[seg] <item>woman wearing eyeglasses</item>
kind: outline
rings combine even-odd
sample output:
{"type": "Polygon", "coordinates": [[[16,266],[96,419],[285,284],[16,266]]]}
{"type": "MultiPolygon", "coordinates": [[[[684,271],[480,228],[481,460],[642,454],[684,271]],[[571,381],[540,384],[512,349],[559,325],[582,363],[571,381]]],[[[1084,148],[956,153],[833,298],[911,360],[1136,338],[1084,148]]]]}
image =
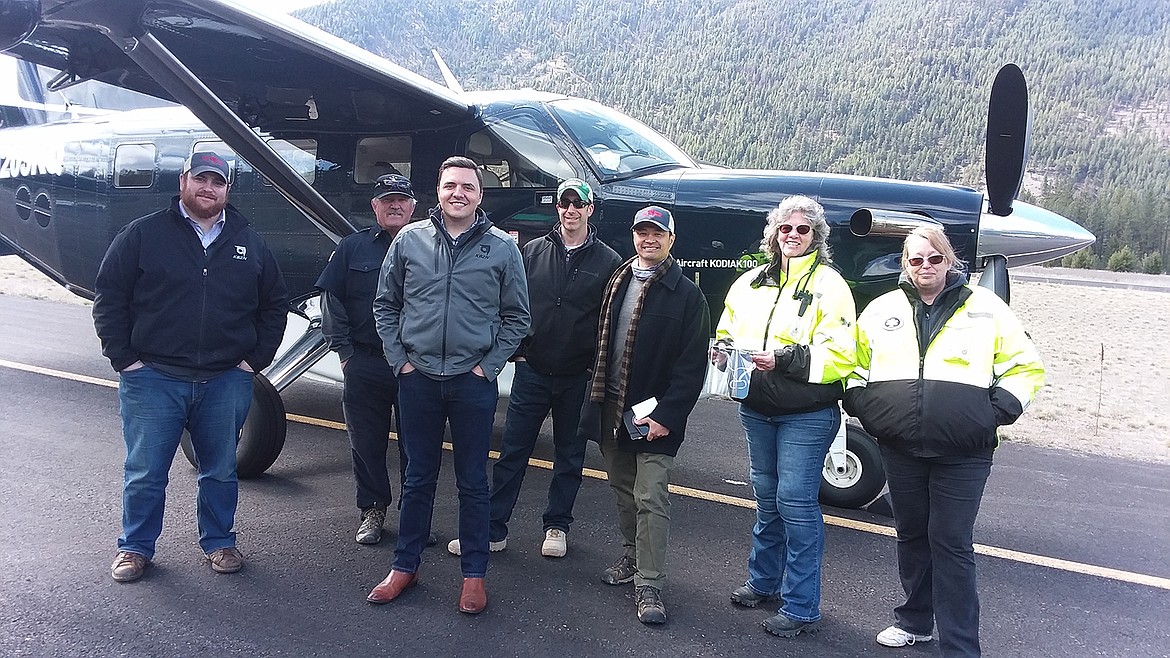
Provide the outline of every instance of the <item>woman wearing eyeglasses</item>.
{"type": "Polygon", "coordinates": [[[806,196],[790,196],[768,214],[762,245],[771,261],[740,276],[729,290],[716,334],[719,345],[750,351],[754,367],[746,395],[741,401],[740,416],[747,438],[751,478],[757,509],[745,584],[731,593],[732,602],[750,609],[765,601],[780,599],[780,613],[762,622],[767,631],[787,638],[815,629],[820,619],[821,572],[824,537],[823,522],[817,500],[824,458],[842,420],[838,405],[843,389],[842,380],[852,371],[855,359],[855,304],[848,285],[830,263],[829,229],[822,206],[806,196]]]}
{"type": "Polygon", "coordinates": [[[887,477],[897,533],[898,569],[907,600],[894,610],[894,623],[875,638],[884,646],[898,647],[931,640],[937,622],[940,647],[944,656],[980,656],[973,528],[997,443],[997,427],[1015,422],[1043,384],[1044,370],[1035,347],[1011,309],[989,289],[970,286],[941,227],[916,228],[904,241],[900,287],[870,302],[858,321],[858,367],[848,383],[844,406],[878,440],[887,477]]]}

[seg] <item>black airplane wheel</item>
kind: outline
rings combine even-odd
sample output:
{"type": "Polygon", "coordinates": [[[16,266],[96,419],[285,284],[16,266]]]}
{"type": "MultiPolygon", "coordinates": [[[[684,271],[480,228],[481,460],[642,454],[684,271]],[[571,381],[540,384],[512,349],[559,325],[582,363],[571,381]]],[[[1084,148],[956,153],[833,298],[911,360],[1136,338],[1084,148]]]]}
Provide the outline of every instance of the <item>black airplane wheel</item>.
{"type": "Polygon", "coordinates": [[[822,504],[843,508],[854,509],[870,503],[880,495],[885,485],[885,475],[877,442],[860,427],[852,423],[847,423],[846,438],[845,471],[838,474],[831,461],[826,455],[819,492],[819,499],[822,504]]]}
{"type": "MultiPolygon", "coordinates": [[[[237,448],[237,476],[244,479],[256,477],[264,473],[276,460],[283,448],[287,429],[284,406],[279,394],[269,381],[262,374],[255,374],[253,380],[253,396],[249,413],[241,430],[237,448]]],[[[187,460],[194,466],[196,462],[189,434],[184,432],[180,446],[187,460]]]]}

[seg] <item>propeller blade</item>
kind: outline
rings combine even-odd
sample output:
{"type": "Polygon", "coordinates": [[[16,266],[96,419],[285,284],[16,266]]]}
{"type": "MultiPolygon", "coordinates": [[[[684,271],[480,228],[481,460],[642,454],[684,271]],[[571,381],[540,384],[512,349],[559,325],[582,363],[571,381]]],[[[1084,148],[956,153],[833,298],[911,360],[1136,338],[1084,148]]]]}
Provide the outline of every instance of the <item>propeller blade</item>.
{"type": "Polygon", "coordinates": [[[1031,117],[1028,99],[1027,85],[1021,69],[1014,64],[1008,64],[1000,69],[993,84],[988,110],[988,123],[986,143],[986,177],[989,212],[1005,217],[1012,212],[1012,203],[1018,194],[1023,180],[1024,164],[1027,156],[1031,117]]]}

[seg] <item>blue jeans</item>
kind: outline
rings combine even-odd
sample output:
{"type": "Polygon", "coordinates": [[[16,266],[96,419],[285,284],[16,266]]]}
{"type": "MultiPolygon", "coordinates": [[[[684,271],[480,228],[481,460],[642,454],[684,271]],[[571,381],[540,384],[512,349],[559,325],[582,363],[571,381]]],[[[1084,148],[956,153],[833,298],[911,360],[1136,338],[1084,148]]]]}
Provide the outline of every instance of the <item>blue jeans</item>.
{"type": "Polygon", "coordinates": [[[938,627],[939,647],[944,656],[979,656],[979,603],[976,585],[976,566],[973,545],[973,529],[992,464],[992,454],[926,458],[915,457],[881,446],[881,454],[888,481],[897,537],[897,551],[899,575],[907,600],[893,611],[898,628],[920,635],[930,634],[935,621],[938,627]]]}
{"type": "Polygon", "coordinates": [[[534,449],[543,421],[551,411],[553,420],[554,466],[543,523],[544,530],[555,528],[567,532],[573,520],[572,511],[582,480],[582,471],[586,449],[586,440],[578,438],[577,428],[589,378],[587,372],[569,376],[549,376],[536,372],[525,361],[515,363],[515,371],[498,461],[494,463],[492,479],[490,540],[499,541],[507,538],[509,521],[520,492],[529,459],[534,449]]]}
{"type": "Polygon", "coordinates": [[[248,413],[252,396],[252,374],[236,367],[207,381],[189,382],[166,375],[147,366],[119,374],[119,404],[127,453],[124,469],[122,533],[118,540],[118,549],[153,558],[157,541],[162,529],[168,475],[184,429],[189,430],[198,468],[197,519],[202,550],[206,553],[235,546],[234,519],[238,497],[236,454],[239,432],[248,413]]]}
{"type": "Polygon", "coordinates": [[[817,411],[767,417],[740,405],[740,418],[746,432],[750,463],[750,475],[756,501],[757,517],[753,532],[746,585],[760,595],[779,596],[783,602],[779,612],[794,620],[809,622],[820,619],[821,572],[824,541],[823,518],[817,500],[825,456],[842,420],[837,405],[817,411]]]}
{"type": "Polygon", "coordinates": [[[444,381],[435,380],[416,370],[399,377],[400,441],[406,452],[408,464],[400,502],[398,538],[392,569],[416,574],[429,535],[438,475],[441,467],[444,430],[450,424],[455,472],[459,503],[459,533],[462,575],[466,578],[485,577],[488,560],[489,496],[487,460],[498,392],[497,383],[469,372],[444,381]]]}

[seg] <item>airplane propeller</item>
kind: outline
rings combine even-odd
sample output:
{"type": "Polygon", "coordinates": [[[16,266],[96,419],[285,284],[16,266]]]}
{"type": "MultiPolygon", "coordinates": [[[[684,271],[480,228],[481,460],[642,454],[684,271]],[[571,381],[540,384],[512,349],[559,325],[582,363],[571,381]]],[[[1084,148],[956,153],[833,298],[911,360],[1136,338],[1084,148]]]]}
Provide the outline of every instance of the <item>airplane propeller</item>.
{"type": "Polygon", "coordinates": [[[989,102],[986,144],[986,177],[989,212],[1001,216],[1009,216],[1022,184],[1025,163],[1027,156],[1031,118],[1026,81],[1020,68],[1014,64],[1007,64],[1000,69],[993,84],[989,102]]]}

